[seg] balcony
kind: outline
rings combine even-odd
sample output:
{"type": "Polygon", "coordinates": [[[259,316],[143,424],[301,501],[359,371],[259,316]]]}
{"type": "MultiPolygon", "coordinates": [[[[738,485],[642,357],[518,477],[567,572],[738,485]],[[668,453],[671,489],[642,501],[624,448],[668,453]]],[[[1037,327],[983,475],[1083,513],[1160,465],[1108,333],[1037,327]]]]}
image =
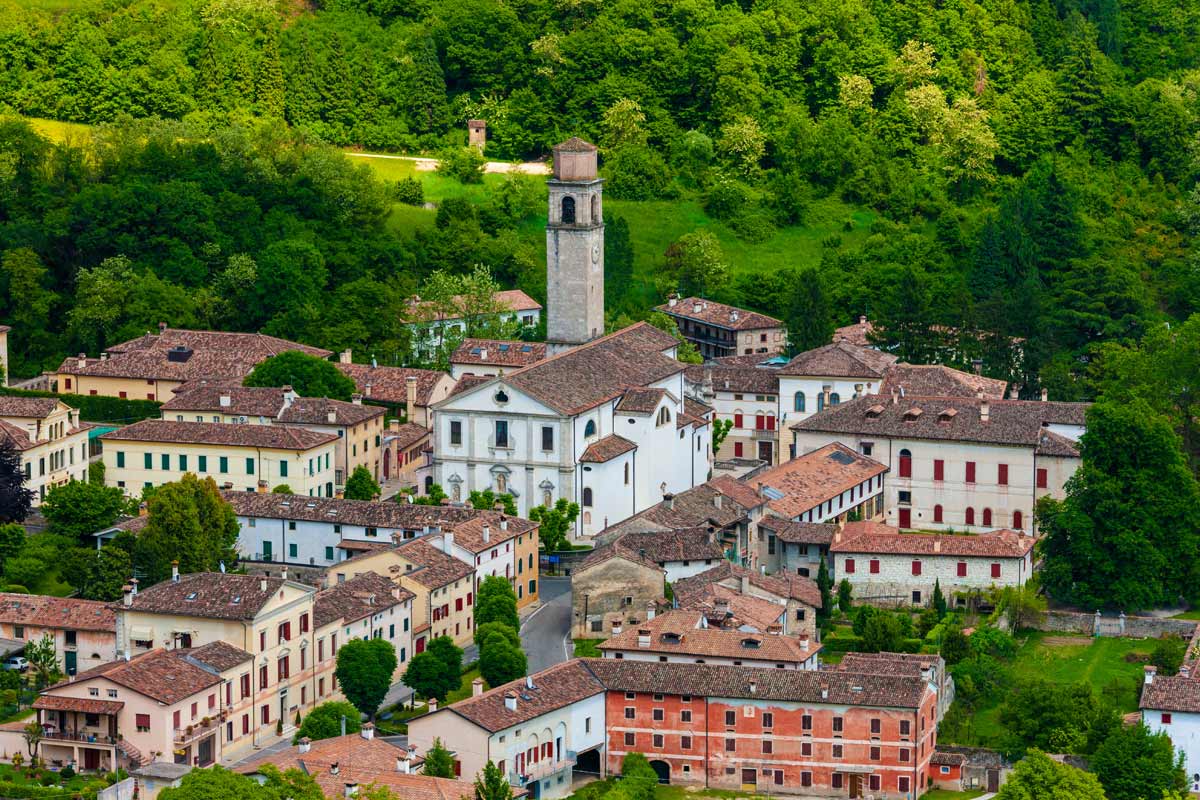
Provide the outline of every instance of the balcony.
{"type": "Polygon", "coordinates": [[[118,740],[114,737],[106,735],[86,732],[62,732],[43,729],[43,739],[48,740],[95,744],[115,745],[118,740]]]}
{"type": "Polygon", "coordinates": [[[202,720],[197,722],[184,728],[176,728],[174,731],[173,741],[177,744],[183,744],[201,738],[218,729],[221,721],[225,715],[222,711],[218,716],[210,717],[207,725],[203,724],[202,720]]]}
{"type": "Polygon", "coordinates": [[[517,781],[521,786],[542,779],[574,766],[577,760],[577,751],[566,751],[565,758],[558,760],[542,760],[531,765],[526,765],[524,772],[516,775],[517,781]]]}

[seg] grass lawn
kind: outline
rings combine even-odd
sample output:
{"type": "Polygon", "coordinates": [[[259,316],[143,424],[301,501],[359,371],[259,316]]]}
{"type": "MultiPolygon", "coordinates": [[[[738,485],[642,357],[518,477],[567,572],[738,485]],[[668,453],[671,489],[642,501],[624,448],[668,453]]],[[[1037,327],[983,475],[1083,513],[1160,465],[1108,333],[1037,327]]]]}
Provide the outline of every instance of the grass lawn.
{"type": "MultiPolygon", "coordinates": [[[[655,800],[690,800],[694,798],[721,798],[725,800],[734,800],[738,798],[754,798],[767,796],[762,794],[714,789],[686,788],[681,786],[660,784],[655,787],[655,800]]],[[[581,788],[578,792],[570,796],[570,800],[597,800],[609,791],[619,782],[619,778],[609,778],[599,781],[594,781],[581,788]]],[[[961,795],[965,798],[975,795],[961,795]]]]}
{"type": "MultiPolygon", "coordinates": [[[[62,142],[69,139],[80,140],[91,134],[91,126],[83,123],[73,123],[47,119],[26,117],[26,120],[37,133],[54,142],[62,142]]],[[[49,11],[61,10],[80,5],[76,0],[36,0],[32,2],[25,0],[26,4],[49,11]]]]}
{"type": "Polygon", "coordinates": [[[601,639],[591,639],[583,638],[581,639],[574,639],[574,655],[577,657],[601,657],[601,653],[598,648],[598,644],[605,640],[601,639]]]}
{"type": "MultiPolygon", "coordinates": [[[[9,764],[0,764],[0,781],[10,782],[19,785],[40,785],[38,781],[27,778],[23,769],[17,770],[9,764]]],[[[77,791],[82,789],[94,776],[78,774],[62,786],[56,785],[50,788],[63,788],[77,791]]],[[[22,753],[25,757],[28,761],[27,753],[22,753]]]]}
{"type": "Polygon", "coordinates": [[[974,790],[958,792],[940,789],[932,789],[921,795],[924,800],[970,800],[981,796],[984,792],[981,790],[974,790]]]}
{"type": "MultiPolygon", "coordinates": [[[[418,706],[414,709],[406,705],[394,708],[391,718],[383,723],[389,727],[406,729],[403,725],[404,721],[425,714],[427,709],[423,703],[418,702],[418,706]]],[[[458,689],[449,693],[445,702],[441,706],[446,706],[470,696],[472,691],[472,681],[481,675],[477,667],[463,673],[460,685],[458,689]]],[[[484,689],[488,688],[485,683],[484,689]]]]}
{"type": "Polygon", "coordinates": [[[1200,609],[1192,609],[1175,615],[1170,618],[1176,619],[1191,620],[1200,620],[1200,609]]]}

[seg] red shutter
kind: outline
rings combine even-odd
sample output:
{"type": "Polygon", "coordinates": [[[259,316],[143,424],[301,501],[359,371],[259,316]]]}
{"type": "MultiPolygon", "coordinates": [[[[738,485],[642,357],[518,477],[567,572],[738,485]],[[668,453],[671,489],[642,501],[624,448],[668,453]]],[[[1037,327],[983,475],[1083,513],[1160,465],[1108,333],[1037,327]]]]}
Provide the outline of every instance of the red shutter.
{"type": "Polygon", "coordinates": [[[905,456],[901,455],[899,459],[899,477],[904,478],[910,478],[912,471],[912,460],[911,456],[905,456]]]}
{"type": "Polygon", "coordinates": [[[1048,484],[1048,471],[1044,468],[1040,468],[1036,470],[1036,488],[1047,488],[1048,484]]]}
{"type": "Polygon", "coordinates": [[[870,574],[878,574],[880,570],[880,563],[878,559],[871,559],[869,562],[869,570],[870,574]]]}
{"type": "Polygon", "coordinates": [[[178,730],[181,726],[181,710],[176,710],[173,714],[173,727],[178,730]]]}
{"type": "Polygon", "coordinates": [[[975,516],[973,507],[968,507],[965,512],[965,524],[970,525],[974,525],[975,521],[975,516]]]}
{"type": "Polygon", "coordinates": [[[944,460],[940,459],[936,459],[934,462],[934,481],[940,481],[944,480],[944,460]]]}
{"type": "Polygon", "coordinates": [[[760,414],[755,414],[755,430],[761,430],[765,429],[765,419],[764,415],[760,414]]]}
{"type": "Polygon", "coordinates": [[[998,464],[998,474],[997,481],[998,485],[1008,485],[1008,468],[1007,464],[998,464]]]}
{"type": "Polygon", "coordinates": [[[855,571],[855,559],[845,559],[845,572],[848,574],[853,574],[855,571]]]}
{"type": "Polygon", "coordinates": [[[1019,510],[1015,510],[1013,513],[1013,528],[1019,530],[1023,530],[1023,513],[1019,510]]]}
{"type": "Polygon", "coordinates": [[[773,431],[776,427],[776,419],[773,415],[768,415],[766,419],[767,425],[767,430],[773,431]]]}
{"type": "Polygon", "coordinates": [[[735,457],[743,457],[744,451],[743,442],[734,442],[734,453],[735,457]]]}
{"type": "Polygon", "coordinates": [[[933,513],[933,520],[938,523],[943,522],[943,508],[940,504],[934,506],[933,513]]]}
{"type": "Polygon", "coordinates": [[[150,728],[150,714],[144,714],[138,713],[135,722],[137,728],[150,728]]]}
{"type": "Polygon", "coordinates": [[[917,576],[922,575],[922,562],[918,560],[914,560],[912,563],[912,575],[917,576]]]}
{"type": "Polygon", "coordinates": [[[998,580],[1001,576],[1001,565],[998,563],[993,563],[991,566],[991,577],[998,580]]]}
{"type": "Polygon", "coordinates": [[[957,577],[967,577],[967,562],[957,562],[957,577]]]}
{"type": "Polygon", "coordinates": [[[469,591],[466,600],[466,604],[469,608],[472,604],[473,600],[473,593],[469,591]]]}
{"type": "Polygon", "coordinates": [[[984,508],[982,516],[982,525],[989,528],[992,524],[992,512],[990,508],[984,508]]]}
{"type": "Polygon", "coordinates": [[[743,427],[743,414],[739,413],[734,413],[734,427],[739,429],[743,427]]]}
{"type": "Polygon", "coordinates": [[[972,460],[965,463],[965,483],[975,483],[975,472],[976,464],[972,460]]]}

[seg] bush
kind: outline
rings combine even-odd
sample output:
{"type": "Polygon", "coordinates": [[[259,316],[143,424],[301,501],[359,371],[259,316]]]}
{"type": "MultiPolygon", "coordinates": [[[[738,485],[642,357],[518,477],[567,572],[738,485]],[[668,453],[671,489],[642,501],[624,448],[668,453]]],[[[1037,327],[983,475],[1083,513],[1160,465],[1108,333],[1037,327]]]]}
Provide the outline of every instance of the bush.
{"type": "Polygon", "coordinates": [[[1187,643],[1184,639],[1177,637],[1170,637],[1159,640],[1150,658],[1150,663],[1158,667],[1158,674],[1170,676],[1176,674],[1183,662],[1187,649],[1187,643]]]}
{"type": "Polygon", "coordinates": [[[861,651],[862,642],[861,638],[853,635],[835,635],[826,636],[822,641],[823,650],[833,653],[858,652],[861,651]]]}
{"type": "Polygon", "coordinates": [[[423,184],[418,178],[410,176],[397,181],[393,188],[393,196],[396,201],[405,204],[416,206],[423,206],[425,201],[424,196],[423,184]]]}
{"type": "Polygon", "coordinates": [[[51,786],[59,782],[58,781],[57,776],[53,773],[48,771],[38,775],[38,782],[43,786],[51,786]]]}
{"type": "Polygon", "coordinates": [[[68,764],[61,769],[59,773],[60,781],[64,783],[68,782],[75,777],[75,770],[68,764]]]}
{"type": "Polygon", "coordinates": [[[1005,659],[1012,658],[1016,652],[1016,643],[1012,636],[997,628],[987,627],[980,627],[969,636],[972,652],[979,654],[1005,659]]]}
{"type": "Polygon", "coordinates": [[[481,183],[486,162],[484,157],[475,147],[461,147],[444,150],[439,156],[438,174],[453,178],[463,184],[481,183]]]}
{"type": "Polygon", "coordinates": [[[740,182],[728,177],[723,176],[715,180],[706,197],[704,205],[707,213],[714,218],[727,221],[745,212],[746,208],[753,203],[750,189],[740,182]]]}
{"type": "Polygon", "coordinates": [[[776,227],[770,215],[765,212],[756,210],[750,210],[735,216],[729,221],[729,225],[741,240],[751,243],[761,243],[770,239],[776,231],[776,227]]]}
{"type": "Polygon", "coordinates": [[[769,185],[769,205],[780,224],[802,224],[813,200],[813,193],[811,187],[799,173],[778,173],[771,178],[769,185]]]}
{"type": "Polygon", "coordinates": [[[5,387],[0,387],[0,396],[37,397],[53,397],[78,410],[82,420],[104,422],[113,421],[128,424],[148,418],[159,418],[161,402],[146,400],[133,400],[97,395],[58,394],[50,392],[22,390],[5,387]]]}
{"type": "Polygon", "coordinates": [[[605,193],[616,199],[629,200],[659,200],[674,197],[676,193],[671,183],[671,176],[665,160],[655,151],[643,145],[630,144],[617,149],[606,157],[603,171],[607,182],[605,193]]]}

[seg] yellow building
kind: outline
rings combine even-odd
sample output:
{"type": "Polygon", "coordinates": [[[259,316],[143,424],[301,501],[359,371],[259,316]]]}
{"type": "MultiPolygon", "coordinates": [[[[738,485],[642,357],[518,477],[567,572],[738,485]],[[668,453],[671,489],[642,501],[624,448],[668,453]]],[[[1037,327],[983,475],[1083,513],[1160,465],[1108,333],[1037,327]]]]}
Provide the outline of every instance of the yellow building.
{"type": "Polygon", "coordinates": [[[139,495],[144,487],[157,486],[177,480],[188,472],[213,479],[225,488],[240,491],[268,490],[280,484],[287,484],[295,494],[323,497],[334,496],[336,447],[340,438],[334,434],[281,426],[144,420],[103,435],[106,484],[124,489],[128,495],[139,495]]]}
{"type": "Polygon", "coordinates": [[[172,329],[161,323],[157,334],[147,333],[139,338],[108,347],[97,359],[83,354],[66,359],[53,377],[52,389],[57,392],[164,401],[169,400],[179,386],[190,381],[207,380],[224,380],[239,383],[258,364],[270,357],[288,351],[299,351],[326,359],[332,352],[261,334],[172,329]]]}
{"type": "Polygon", "coordinates": [[[280,388],[251,388],[219,383],[203,383],[184,387],[161,408],[162,419],[180,422],[199,422],[289,426],[330,433],[339,437],[336,447],[335,485],[339,491],[355,468],[363,465],[378,481],[384,471],[384,407],[363,404],[361,395],[355,395],[351,402],[322,398],[303,398],[288,386],[280,388]]]}
{"type": "Polygon", "coordinates": [[[49,488],[75,480],[86,480],[88,464],[88,429],[80,423],[77,412],[56,398],[0,396],[0,438],[6,439],[20,454],[26,487],[35,493],[34,504],[39,505],[49,488]]]}

